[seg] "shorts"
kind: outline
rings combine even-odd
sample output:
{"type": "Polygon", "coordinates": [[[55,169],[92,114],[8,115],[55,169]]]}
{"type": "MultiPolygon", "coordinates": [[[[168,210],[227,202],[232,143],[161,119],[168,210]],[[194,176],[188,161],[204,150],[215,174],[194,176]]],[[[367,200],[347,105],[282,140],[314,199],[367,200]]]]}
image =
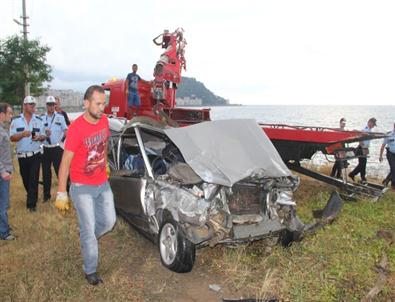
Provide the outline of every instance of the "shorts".
{"type": "Polygon", "coordinates": [[[140,106],[140,98],[137,91],[131,91],[133,92],[129,92],[128,97],[128,107],[136,106],[136,107],[140,106]]]}

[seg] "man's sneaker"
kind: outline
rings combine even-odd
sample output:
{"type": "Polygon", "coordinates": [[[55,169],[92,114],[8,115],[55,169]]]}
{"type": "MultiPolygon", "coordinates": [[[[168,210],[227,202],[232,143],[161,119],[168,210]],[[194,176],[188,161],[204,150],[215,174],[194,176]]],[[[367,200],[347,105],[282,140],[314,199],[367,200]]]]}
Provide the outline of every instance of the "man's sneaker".
{"type": "Polygon", "coordinates": [[[43,199],[43,203],[47,203],[46,202],[50,201],[51,197],[52,196],[45,196],[43,199]]]}
{"type": "Polygon", "coordinates": [[[36,212],[36,207],[31,207],[33,208],[28,208],[28,211],[31,212],[36,212]]]}
{"type": "Polygon", "coordinates": [[[103,282],[103,281],[100,277],[96,272],[89,274],[85,274],[85,277],[89,284],[94,285],[98,285],[98,284],[103,282]]]}
{"type": "Polygon", "coordinates": [[[0,239],[10,241],[12,240],[15,240],[16,238],[14,235],[10,234],[9,234],[5,237],[0,239]]]}
{"type": "Polygon", "coordinates": [[[355,181],[355,176],[350,173],[350,174],[347,175],[352,179],[352,181],[356,182],[355,181]]]}

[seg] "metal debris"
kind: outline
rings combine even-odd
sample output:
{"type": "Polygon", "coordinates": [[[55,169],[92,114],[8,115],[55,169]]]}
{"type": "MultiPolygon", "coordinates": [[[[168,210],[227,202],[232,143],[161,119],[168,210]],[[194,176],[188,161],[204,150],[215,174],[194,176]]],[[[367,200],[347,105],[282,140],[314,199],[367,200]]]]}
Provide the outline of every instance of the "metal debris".
{"type": "Polygon", "coordinates": [[[220,292],[221,290],[221,286],[216,284],[209,284],[209,289],[214,291],[216,292],[220,292]]]}

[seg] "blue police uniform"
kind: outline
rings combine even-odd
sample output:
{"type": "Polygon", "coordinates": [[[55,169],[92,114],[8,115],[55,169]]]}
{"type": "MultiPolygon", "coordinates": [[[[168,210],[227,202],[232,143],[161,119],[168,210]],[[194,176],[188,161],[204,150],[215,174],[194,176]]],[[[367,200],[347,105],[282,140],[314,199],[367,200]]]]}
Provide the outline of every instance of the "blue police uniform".
{"type": "Polygon", "coordinates": [[[42,119],[44,123],[45,130],[49,129],[51,132],[50,136],[44,142],[44,147],[53,147],[60,146],[64,140],[65,136],[65,132],[68,128],[65,119],[63,115],[56,112],[50,116],[47,114],[42,115],[42,119]]]}
{"type": "Polygon", "coordinates": [[[68,129],[65,119],[63,115],[55,112],[51,115],[45,114],[41,116],[44,123],[45,130],[50,130],[51,132],[47,139],[43,143],[43,151],[44,149],[42,164],[44,202],[48,201],[51,197],[50,190],[51,189],[52,177],[51,165],[53,164],[56,175],[58,176],[58,173],[63,153],[63,142],[65,138],[65,131],[68,129]]]}
{"type": "Polygon", "coordinates": [[[23,113],[19,116],[18,116],[12,120],[10,128],[10,137],[24,131],[29,131],[33,134],[28,137],[23,138],[16,143],[16,151],[19,165],[24,187],[27,193],[27,208],[31,210],[35,210],[38,196],[38,187],[39,173],[41,161],[41,152],[42,154],[41,142],[32,140],[33,135],[45,135],[44,129],[44,125],[41,118],[33,113],[30,123],[27,123],[23,113]]]}
{"type": "MultiPolygon", "coordinates": [[[[10,130],[10,136],[25,131],[30,131],[36,135],[45,135],[44,126],[41,117],[37,116],[38,115],[33,114],[30,123],[28,124],[24,117],[23,113],[13,119],[11,123],[10,130]]],[[[25,137],[16,143],[16,150],[18,158],[28,158],[37,153],[41,153],[41,142],[37,141],[32,141],[32,136],[28,137],[25,137]]]]}
{"type": "Polygon", "coordinates": [[[384,139],[384,140],[383,144],[387,145],[387,151],[391,151],[390,152],[395,154],[395,130],[392,131],[387,133],[387,135],[384,139]]]}
{"type": "MultiPolygon", "coordinates": [[[[370,146],[370,140],[364,140],[366,141],[361,141],[360,144],[361,148],[369,148],[370,146]]],[[[366,127],[362,129],[362,132],[372,132],[372,128],[371,130],[367,125],[366,127]]]]}
{"type": "Polygon", "coordinates": [[[395,190],[395,130],[394,130],[390,132],[389,132],[385,138],[383,142],[383,144],[387,146],[386,149],[386,156],[390,166],[391,184],[393,189],[394,188],[395,190]]]}

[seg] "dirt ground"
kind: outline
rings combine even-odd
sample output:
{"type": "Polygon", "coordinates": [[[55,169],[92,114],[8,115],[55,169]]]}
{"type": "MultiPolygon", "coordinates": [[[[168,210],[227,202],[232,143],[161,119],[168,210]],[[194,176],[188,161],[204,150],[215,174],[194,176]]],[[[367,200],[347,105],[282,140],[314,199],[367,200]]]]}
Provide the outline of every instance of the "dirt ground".
{"type": "MultiPolygon", "coordinates": [[[[133,236],[136,240],[131,241],[129,245],[134,245],[133,249],[133,253],[123,267],[123,273],[131,282],[140,288],[144,301],[195,302],[222,301],[222,298],[230,298],[234,299],[243,297],[241,293],[227,286],[227,279],[225,275],[219,275],[210,271],[208,266],[205,265],[201,256],[202,253],[209,253],[209,248],[198,249],[196,253],[196,260],[195,265],[192,271],[188,273],[175,273],[169,270],[162,265],[160,260],[158,247],[131,227],[128,227],[133,236]],[[210,285],[216,289],[210,289],[210,285]]],[[[121,243],[109,236],[102,238],[101,248],[101,252],[108,253],[116,253],[118,249],[117,246],[121,243]]],[[[106,279],[106,274],[103,274],[103,278],[106,279]]],[[[119,216],[117,220],[123,220],[119,216]]]]}

